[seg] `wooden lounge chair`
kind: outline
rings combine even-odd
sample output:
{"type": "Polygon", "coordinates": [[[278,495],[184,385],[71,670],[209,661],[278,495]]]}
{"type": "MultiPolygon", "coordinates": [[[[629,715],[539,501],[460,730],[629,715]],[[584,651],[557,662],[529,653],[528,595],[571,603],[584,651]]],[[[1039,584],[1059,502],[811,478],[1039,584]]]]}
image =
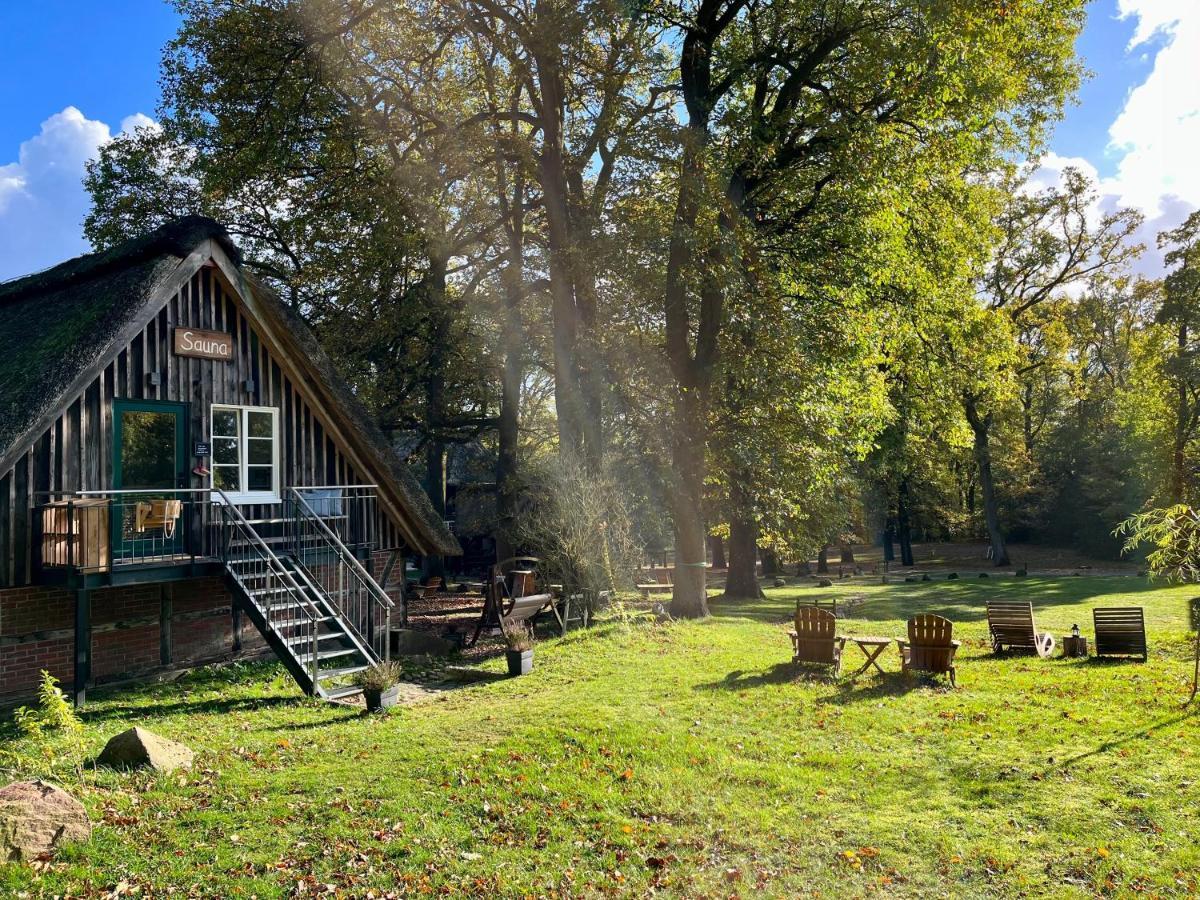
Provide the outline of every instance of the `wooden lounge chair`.
{"type": "Polygon", "coordinates": [[[941,616],[923,613],[908,620],[908,640],[897,639],[902,659],[902,672],[919,671],[934,674],[948,674],[951,685],[956,687],[956,668],[953,661],[960,642],[952,638],[953,623],[941,616]]]}
{"type": "Polygon", "coordinates": [[[835,677],[839,672],[846,638],[836,634],[836,618],[830,611],[812,606],[798,604],[795,613],[795,630],[789,633],[793,644],[793,662],[830,666],[835,677]]]}
{"type": "Polygon", "coordinates": [[[1035,652],[1042,658],[1049,658],[1055,646],[1054,637],[1048,633],[1038,633],[1035,627],[1031,601],[989,601],[987,605],[988,621],[994,652],[1012,651],[1035,652]]]}
{"type": "Polygon", "coordinates": [[[1094,608],[1093,613],[1095,632],[1095,652],[1098,657],[1111,656],[1139,656],[1143,662],[1147,661],[1148,653],[1143,609],[1139,607],[1125,608],[1094,608]]]}

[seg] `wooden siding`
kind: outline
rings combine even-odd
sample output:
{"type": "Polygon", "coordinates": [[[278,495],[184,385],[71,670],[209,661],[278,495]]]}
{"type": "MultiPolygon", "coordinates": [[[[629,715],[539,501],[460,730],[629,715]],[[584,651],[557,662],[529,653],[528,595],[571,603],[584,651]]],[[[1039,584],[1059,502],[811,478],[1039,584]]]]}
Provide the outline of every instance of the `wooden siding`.
{"type": "MultiPolygon", "coordinates": [[[[281,486],[362,483],[360,476],[330,435],[320,413],[310,406],[235,299],[224,289],[214,267],[204,267],[166,301],[160,310],[21,456],[11,470],[0,475],[0,588],[30,584],[34,562],[31,535],[32,507],[46,498],[35,498],[35,493],[107,489],[112,486],[113,399],[180,401],[188,404],[187,450],[190,469],[192,442],[210,439],[210,408],[213,403],[273,407],[280,409],[281,486]],[[176,356],[173,352],[174,327],[204,328],[233,334],[234,358],[227,362],[176,356]],[[149,374],[159,372],[160,384],[150,385],[149,374]]],[[[377,530],[380,547],[394,548],[404,544],[398,527],[381,510],[377,530]]],[[[271,505],[242,506],[250,519],[269,516],[271,505]]],[[[207,487],[204,479],[192,475],[190,487],[207,487]]]]}

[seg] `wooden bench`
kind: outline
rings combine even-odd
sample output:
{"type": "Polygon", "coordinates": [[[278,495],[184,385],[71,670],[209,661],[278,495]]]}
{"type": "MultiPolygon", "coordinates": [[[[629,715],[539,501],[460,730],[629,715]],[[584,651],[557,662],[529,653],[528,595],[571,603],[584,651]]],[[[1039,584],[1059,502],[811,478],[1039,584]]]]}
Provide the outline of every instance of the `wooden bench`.
{"type": "Polygon", "coordinates": [[[553,595],[549,593],[539,593],[513,598],[507,607],[501,610],[500,617],[500,627],[507,630],[508,626],[529,622],[552,604],[553,595]]]}
{"type": "Polygon", "coordinates": [[[1050,658],[1055,645],[1054,637],[1048,633],[1038,633],[1034,623],[1032,603],[1028,601],[989,601],[987,605],[987,615],[994,652],[1012,651],[1025,652],[1035,652],[1042,658],[1050,658]]]}
{"type": "Polygon", "coordinates": [[[485,588],[483,609],[473,636],[466,646],[474,646],[485,627],[504,628],[514,624],[529,623],[530,628],[539,613],[548,608],[554,609],[554,594],[547,592],[533,593],[536,577],[532,568],[516,568],[517,565],[532,565],[538,562],[534,557],[516,557],[493,565],[485,588]]]}
{"type": "Polygon", "coordinates": [[[919,671],[934,674],[948,674],[951,686],[956,688],[956,670],[954,659],[961,642],[953,639],[953,623],[943,617],[931,614],[923,614],[911,618],[908,622],[908,640],[897,639],[902,659],[902,672],[919,671]]]}
{"type": "Polygon", "coordinates": [[[1148,652],[1143,609],[1139,607],[1124,607],[1122,608],[1094,608],[1093,613],[1095,632],[1095,652],[1098,657],[1111,656],[1138,656],[1144,663],[1148,658],[1148,652]]]}
{"type": "Polygon", "coordinates": [[[648,572],[643,571],[638,574],[655,580],[639,582],[636,586],[643,596],[648,598],[651,594],[660,593],[670,593],[673,589],[672,569],[667,568],[653,569],[648,572]]]}

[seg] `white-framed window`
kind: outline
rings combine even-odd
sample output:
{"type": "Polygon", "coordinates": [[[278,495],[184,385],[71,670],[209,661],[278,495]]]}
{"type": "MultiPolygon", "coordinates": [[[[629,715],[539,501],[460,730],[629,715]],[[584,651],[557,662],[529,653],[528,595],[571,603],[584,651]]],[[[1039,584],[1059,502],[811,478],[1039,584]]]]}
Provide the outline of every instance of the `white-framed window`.
{"type": "Polygon", "coordinates": [[[277,408],[222,405],[214,404],[211,409],[211,483],[214,488],[219,488],[233,501],[239,503],[259,503],[280,502],[280,468],[279,417],[277,408]]]}

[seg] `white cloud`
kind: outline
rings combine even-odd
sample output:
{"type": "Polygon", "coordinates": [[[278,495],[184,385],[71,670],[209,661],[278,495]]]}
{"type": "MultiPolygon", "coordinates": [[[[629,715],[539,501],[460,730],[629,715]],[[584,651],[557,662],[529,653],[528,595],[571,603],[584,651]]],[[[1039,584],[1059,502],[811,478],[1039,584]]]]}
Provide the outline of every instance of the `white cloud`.
{"type": "Polygon", "coordinates": [[[1133,206],[1147,217],[1135,238],[1146,245],[1147,252],[1136,268],[1151,277],[1163,274],[1162,258],[1156,247],[1156,233],[1176,226],[1200,205],[1200,92],[1200,0],[1118,0],[1118,16],[1135,19],[1135,29],[1126,52],[1142,51],[1153,53],[1153,67],[1145,81],[1131,89],[1121,111],[1109,128],[1109,152],[1118,158],[1114,175],[1101,179],[1095,165],[1086,159],[1062,157],[1052,153],[1043,156],[1029,181],[1034,189],[1057,183],[1065,166],[1075,166],[1099,184],[1100,198],[1095,207],[1097,212],[1133,206]]]}
{"type": "MultiPolygon", "coordinates": [[[[0,280],[36,271],[88,250],[80,228],[90,203],[81,183],[86,161],[96,157],[101,146],[113,137],[110,127],[99,120],[90,120],[77,108],[70,106],[43,121],[39,133],[20,144],[16,161],[0,166],[0,280]]],[[[127,117],[121,124],[122,130],[155,124],[141,113],[127,117]]]]}
{"type": "Polygon", "coordinates": [[[1121,112],[1109,128],[1110,150],[1122,155],[1115,175],[1106,189],[1118,195],[1122,204],[1138,207],[1154,218],[1162,214],[1173,197],[1193,208],[1200,207],[1200,167],[1195,163],[1200,142],[1200,92],[1196,91],[1200,75],[1200,4],[1194,0],[1119,0],[1120,15],[1137,19],[1131,50],[1158,36],[1164,41],[1155,54],[1153,68],[1146,80],[1131,91],[1121,112]]]}

